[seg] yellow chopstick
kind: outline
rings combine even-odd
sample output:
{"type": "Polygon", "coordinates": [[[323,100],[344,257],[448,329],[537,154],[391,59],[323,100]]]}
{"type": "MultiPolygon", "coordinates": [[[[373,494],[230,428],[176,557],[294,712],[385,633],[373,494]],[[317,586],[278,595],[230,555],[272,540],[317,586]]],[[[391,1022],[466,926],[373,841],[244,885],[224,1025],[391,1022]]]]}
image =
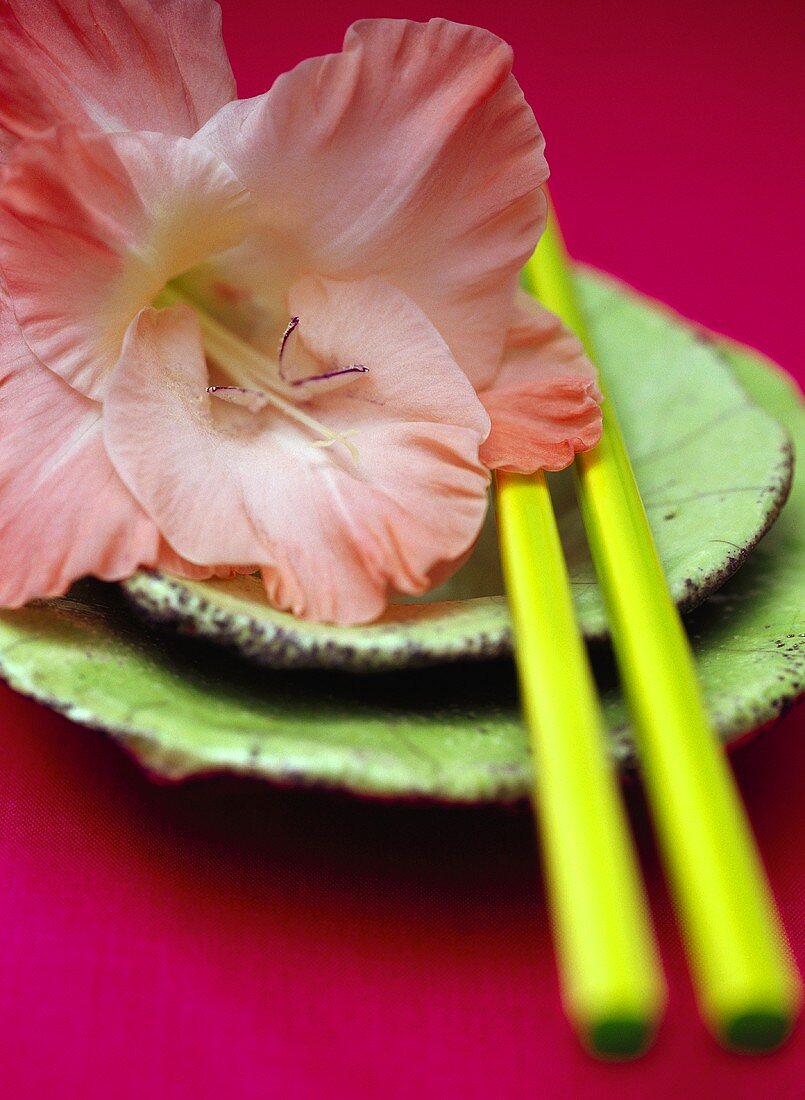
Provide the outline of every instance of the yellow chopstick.
{"type": "MultiPolygon", "coordinates": [[[[710,1029],[726,1045],[743,1050],[765,1050],[777,1046],[789,1032],[801,999],[801,985],[789,952],[747,819],[722,749],[710,726],[697,682],[694,661],[682,624],[669,592],[612,403],[605,400],[603,438],[593,451],[577,456],[577,491],[598,578],[606,603],[620,673],[633,720],[644,779],[683,932],[701,1012],[710,1029]]],[[[579,335],[593,359],[594,353],[575,294],[569,262],[555,217],[551,212],[548,229],[524,274],[528,288],[579,335]]]]}
{"type": "Polygon", "coordinates": [[[606,751],[603,724],[587,654],[574,617],[570,585],[547,483],[542,473],[532,477],[502,473],[497,476],[497,508],[503,566],[512,614],[522,701],[535,764],[534,806],[542,843],[565,1009],[589,1050],[606,1057],[633,1057],[649,1044],[664,1004],[665,990],[624,811],[606,751]]]}

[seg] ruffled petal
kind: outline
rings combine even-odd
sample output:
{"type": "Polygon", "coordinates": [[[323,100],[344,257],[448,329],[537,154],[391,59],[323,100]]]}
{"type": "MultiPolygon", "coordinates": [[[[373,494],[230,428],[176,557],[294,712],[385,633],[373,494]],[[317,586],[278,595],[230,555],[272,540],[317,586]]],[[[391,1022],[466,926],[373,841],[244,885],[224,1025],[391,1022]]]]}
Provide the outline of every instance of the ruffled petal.
{"type": "Polygon", "coordinates": [[[522,291],[518,293],[514,320],[510,328],[501,368],[490,386],[478,394],[490,415],[493,429],[481,449],[481,459],[490,468],[531,474],[538,469],[560,470],[571,463],[576,452],[590,449],[598,442],[601,432],[601,395],[596,382],[596,372],[578,340],[559,319],[522,291]]]}
{"type": "Polygon", "coordinates": [[[545,199],[539,188],[547,177],[542,135],[511,71],[511,48],[487,31],[437,19],[425,24],[383,19],[356,23],[346,34],[343,53],[309,60],[278,79],[266,96],[225,106],[198,135],[224,158],[260,204],[262,232],[243,253],[241,270],[256,291],[269,274],[289,281],[309,269],[333,278],[359,278],[378,273],[404,290],[427,314],[445,338],[457,362],[478,387],[488,382],[500,360],[519,270],[534,248],[545,221],[545,199]]]}
{"type": "Polygon", "coordinates": [[[191,140],[150,133],[105,135],[83,134],[64,126],[40,140],[22,143],[5,167],[0,190],[0,258],[18,320],[29,347],[42,362],[81,392],[98,400],[103,396],[106,374],[119,356],[127,327],[140,309],[150,303],[168,280],[204,258],[241,240],[251,224],[252,208],[249,196],[227,167],[206,148],[191,140]]]}
{"type": "Polygon", "coordinates": [[[109,131],[150,130],[189,137],[235,94],[235,83],[222,41],[219,6],[209,0],[66,0],[56,3],[43,0],[6,0],[0,7],[0,132],[5,131],[6,143],[40,134],[54,125],[66,122],[109,131]]]}
{"type": "Polygon", "coordinates": [[[157,566],[185,576],[207,576],[212,571],[191,566],[175,553],[120,480],[107,456],[102,439],[100,406],[77,393],[32,358],[8,314],[0,317],[0,345],[3,359],[0,368],[0,606],[17,607],[31,599],[62,595],[73,581],[88,574],[111,581],[127,577],[140,565],[157,566]]]}
{"type": "Polygon", "coordinates": [[[369,369],[350,384],[309,399],[299,408],[334,433],[344,433],[344,441],[321,447],[316,432],[270,406],[257,413],[211,398],[197,319],[188,308],[142,312],[128,335],[123,355],[113,374],[105,406],[106,441],[112,460],[129,487],[178,550],[192,561],[258,562],[271,600],[276,606],[307,618],[345,623],[368,621],[382,613],[390,590],[416,594],[430,587],[432,571],[448,562],[457,562],[476,538],[485,515],[488,474],[478,461],[478,449],[489,428],[486,413],[436,330],[405,294],[377,279],[341,284],[309,277],[293,287],[291,301],[307,351],[324,367],[359,362],[369,369]]]}

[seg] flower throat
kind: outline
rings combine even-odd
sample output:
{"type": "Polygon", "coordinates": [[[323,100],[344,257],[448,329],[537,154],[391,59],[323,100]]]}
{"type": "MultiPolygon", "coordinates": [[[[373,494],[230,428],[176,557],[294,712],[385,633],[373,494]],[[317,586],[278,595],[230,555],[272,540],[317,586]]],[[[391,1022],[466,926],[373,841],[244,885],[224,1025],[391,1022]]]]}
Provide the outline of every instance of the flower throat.
{"type": "Polygon", "coordinates": [[[280,342],[276,361],[256,350],[204,310],[191,298],[169,284],[160,293],[153,304],[158,308],[187,304],[192,308],[199,322],[205,354],[227,375],[232,384],[208,386],[207,391],[211,396],[243,407],[255,413],[269,406],[304,427],[315,436],[314,446],[327,448],[340,443],[346,450],[355,464],[358,460],[358,450],[350,438],[356,431],[335,432],[299,408],[295,401],[302,389],[313,386],[317,389],[343,376],[368,373],[368,367],[358,364],[293,379],[287,378],[282,362],[287,359],[291,343],[298,335],[299,317],[293,317],[286,328],[280,342]]]}

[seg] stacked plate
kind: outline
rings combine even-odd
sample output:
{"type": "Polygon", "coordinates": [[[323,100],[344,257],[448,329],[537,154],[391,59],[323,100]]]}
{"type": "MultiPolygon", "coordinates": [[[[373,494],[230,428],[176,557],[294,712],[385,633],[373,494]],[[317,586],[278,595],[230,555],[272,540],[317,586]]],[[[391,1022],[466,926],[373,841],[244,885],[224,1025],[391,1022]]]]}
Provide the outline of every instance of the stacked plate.
{"type": "MultiPolygon", "coordinates": [[[[335,786],[366,795],[469,801],[511,800],[528,794],[531,767],[518,701],[492,510],[473,556],[456,576],[422,600],[394,605],[377,624],[347,628],[304,623],[269,607],[254,576],[214,582],[184,582],[159,573],[140,573],[120,587],[84,581],[63,598],[0,614],[0,673],[12,686],[83,723],[107,730],[153,772],[169,780],[226,770],[281,782],[335,786]]],[[[599,273],[579,273],[581,295],[674,596],[684,610],[715,729],[730,743],[777,717],[800,693],[805,675],[805,476],[792,487],[793,442],[805,449],[805,411],[789,380],[757,353],[707,334],[599,273]]],[[[606,618],[588,555],[569,474],[552,482],[580,621],[590,644],[604,700],[612,753],[625,767],[634,763],[632,741],[606,638],[606,618]]]]}

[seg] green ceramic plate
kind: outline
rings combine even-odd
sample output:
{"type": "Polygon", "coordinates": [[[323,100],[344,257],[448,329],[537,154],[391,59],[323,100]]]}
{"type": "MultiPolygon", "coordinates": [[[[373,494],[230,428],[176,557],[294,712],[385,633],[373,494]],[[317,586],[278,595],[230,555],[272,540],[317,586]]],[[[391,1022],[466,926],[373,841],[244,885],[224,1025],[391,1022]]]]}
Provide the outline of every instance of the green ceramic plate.
{"type": "MultiPolygon", "coordinates": [[[[0,615],[0,670],[11,685],[83,723],[107,730],[152,772],[169,780],[225,770],[285,783],[329,785],[372,796],[418,797],[467,802],[510,800],[527,794],[530,764],[510,660],[494,660],[481,665],[458,664],[361,678],[339,672],[258,670],[208,642],[178,639],[137,622],[115,587],[85,582],[64,599],[0,615]]],[[[729,743],[779,715],[800,692],[804,672],[805,478],[800,478],[781,517],[742,570],[688,619],[711,716],[721,736],[729,743]]],[[[756,354],[719,343],[718,352],[758,403],[786,425],[800,446],[805,448],[805,413],[791,384],[756,354]]],[[[625,765],[633,760],[633,744],[605,645],[595,646],[596,667],[605,705],[612,755],[625,765]]],[[[727,386],[723,416],[739,418],[746,403],[740,392],[727,386]]],[[[749,441],[736,431],[731,444],[735,462],[749,441]]],[[[703,529],[715,537],[722,514],[717,508],[703,529]]],[[[689,435],[695,408],[687,414],[689,435]]]]}
{"type": "MultiPolygon", "coordinates": [[[[771,524],[783,501],[790,482],[790,449],[782,428],[751,401],[733,377],[716,343],[671,313],[609,279],[588,274],[579,281],[596,346],[617,407],[675,600],[686,610],[696,605],[736,569],[771,524]]],[[[141,573],[126,584],[129,595],[149,619],[228,644],[253,661],[274,669],[314,667],[374,671],[491,657],[511,652],[510,620],[500,572],[494,518],[492,513],[474,554],[460,573],[426,599],[392,607],[379,622],[363,627],[340,628],[303,622],[267,606],[259,579],[246,577],[231,581],[192,583],[153,573],[141,573]]],[[[580,622],[588,638],[604,636],[606,623],[569,477],[553,481],[580,622]]]]}

